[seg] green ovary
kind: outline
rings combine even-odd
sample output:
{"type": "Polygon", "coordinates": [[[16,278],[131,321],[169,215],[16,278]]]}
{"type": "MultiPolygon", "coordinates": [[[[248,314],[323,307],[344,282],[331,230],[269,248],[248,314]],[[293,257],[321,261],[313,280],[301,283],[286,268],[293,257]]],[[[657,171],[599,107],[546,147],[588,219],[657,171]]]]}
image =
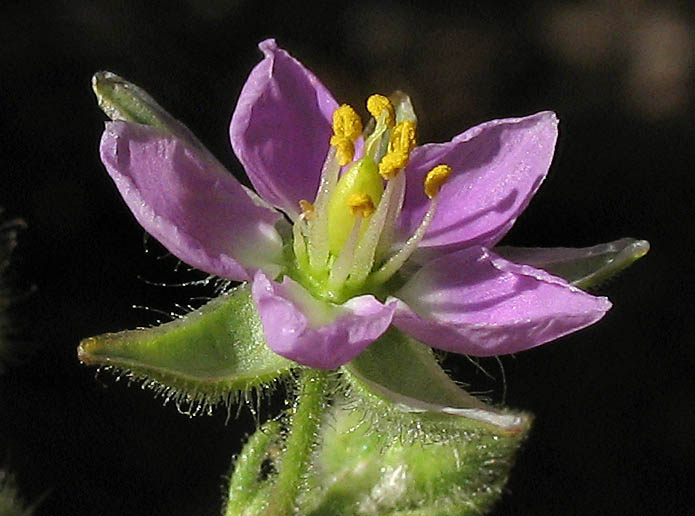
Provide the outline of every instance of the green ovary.
{"type": "MultiPolygon", "coordinates": [[[[383,193],[383,183],[376,164],[372,158],[364,157],[352,165],[342,176],[335,187],[328,204],[328,233],[330,253],[334,256],[339,255],[355,223],[355,216],[348,205],[348,200],[353,194],[360,193],[368,194],[374,205],[377,206],[383,193]]],[[[367,224],[361,224],[360,236],[366,231],[367,224]]]]}

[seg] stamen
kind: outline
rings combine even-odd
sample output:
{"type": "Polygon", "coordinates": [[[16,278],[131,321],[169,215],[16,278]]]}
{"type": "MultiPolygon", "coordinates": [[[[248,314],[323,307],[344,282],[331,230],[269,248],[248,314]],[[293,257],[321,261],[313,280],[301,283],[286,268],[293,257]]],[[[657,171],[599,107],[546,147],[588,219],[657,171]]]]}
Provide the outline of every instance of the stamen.
{"type": "Polygon", "coordinates": [[[353,215],[357,216],[358,215],[364,218],[370,217],[374,213],[375,209],[374,203],[368,194],[360,192],[361,193],[355,193],[350,196],[347,202],[349,208],[353,215]]]}
{"type": "Polygon", "coordinates": [[[300,207],[302,214],[306,220],[312,220],[314,213],[314,205],[310,202],[306,200],[302,199],[298,203],[300,207]]]}
{"type": "Polygon", "coordinates": [[[393,129],[389,145],[389,152],[399,151],[409,156],[410,153],[416,145],[416,125],[414,121],[410,120],[404,120],[396,125],[393,129]]]}
{"type": "Polygon", "coordinates": [[[394,152],[390,152],[383,157],[379,163],[379,174],[386,180],[392,179],[397,175],[399,171],[407,165],[408,161],[408,156],[402,152],[396,151],[394,152]]]}
{"type": "Polygon", "coordinates": [[[342,136],[335,135],[331,137],[330,144],[336,148],[338,159],[340,166],[344,166],[351,162],[354,156],[354,143],[348,139],[342,136]]]}
{"type": "Polygon", "coordinates": [[[390,258],[379,270],[372,274],[371,279],[375,284],[382,284],[392,277],[412,254],[415,250],[424,236],[435,214],[439,201],[439,193],[443,184],[447,181],[451,174],[452,170],[448,165],[438,165],[431,170],[427,175],[424,182],[425,193],[431,200],[429,207],[419,226],[415,232],[406,242],[399,252],[390,258]]]}
{"type": "Polygon", "coordinates": [[[309,258],[308,260],[306,242],[304,236],[306,229],[305,215],[303,212],[297,219],[293,225],[292,232],[293,230],[293,249],[298,267],[301,269],[305,269],[309,263],[309,258]]]}
{"type": "Polygon", "coordinates": [[[416,144],[416,125],[414,121],[410,120],[404,120],[396,125],[392,131],[387,154],[383,157],[379,163],[379,172],[385,180],[391,179],[403,168],[408,164],[409,156],[416,144]]]}
{"type": "Polygon", "coordinates": [[[384,152],[381,147],[388,143],[383,137],[389,128],[386,122],[388,115],[386,111],[383,111],[376,120],[375,127],[367,139],[365,145],[364,155],[372,158],[376,162],[378,162],[384,152]]]}
{"type": "Polygon", "coordinates": [[[441,164],[435,167],[427,173],[424,183],[425,194],[431,199],[435,197],[439,192],[444,183],[447,181],[452,172],[451,166],[441,164]]]}
{"type": "Polygon", "coordinates": [[[325,267],[328,259],[329,251],[328,221],[327,210],[328,202],[337,182],[340,169],[337,157],[337,152],[335,147],[331,147],[324,163],[321,174],[319,187],[313,207],[313,213],[308,230],[309,250],[309,262],[313,270],[317,271],[325,267]]]}
{"type": "Polygon", "coordinates": [[[369,112],[375,120],[379,120],[379,119],[385,111],[386,115],[384,122],[388,127],[394,127],[396,118],[394,108],[391,102],[386,96],[375,94],[369,97],[367,101],[367,108],[369,112]]]}
{"type": "Polygon", "coordinates": [[[344,166],[351,162],[354,156],[354,143],[361,134],[363,129],[361,121],[358,115],[351,106],[344,104],[333,112],[333,129],[334,135],[331,137],[330,144],[336,148],[340,166],[344,166]]]}
{"type": "Polygon", "coordinates": [[[382,148],[389,142],[382,142],[383,136],[387,133],[388,129],[394,127],[396,120],[396,114],[393,105],[389,99],[382,95],[376,94],[369,97],[367,101],[367,108],[374,119],[376,124],[365,144],[365,155],[369,156],[377,162],[381,159],[385,152],[382,148]]]}
{"type": "Polygon", "coordinates": [[[394,188],[394,181],[388,182],[376,211],[371,218],[367,227],[355,251],[349,278],[348,283],[352,286],[357,286],[364,282],[373,266],[376,249],[388,212],[390,206],[394,188]]]}
{"type": "Polygon", "coordinates": [[[382,258],[387,254],[393,243],[396,223],[400,215],[404,200],[405,193],[406,179],[405,174],[398,174],[392,181],[394,185],[393,189],[394,193],[390,202],[388,211],[384,225],[375,254],[375,263],[379,263],[382,258]]]}

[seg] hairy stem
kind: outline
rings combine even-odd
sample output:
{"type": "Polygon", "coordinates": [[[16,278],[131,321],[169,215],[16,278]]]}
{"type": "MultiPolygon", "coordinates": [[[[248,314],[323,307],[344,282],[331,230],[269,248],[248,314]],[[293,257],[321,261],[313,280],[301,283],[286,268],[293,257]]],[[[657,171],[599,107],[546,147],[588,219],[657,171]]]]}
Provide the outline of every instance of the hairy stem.
{"type": "Polygon", "coordinates": [[[318,432],[325,406],[325,394],[327,383],[327,372],[313,369],[305,369],[299,381],[297,400],[291,418],[291,424],[284,451],[278,466],[278,473],[271,492],[269,504],[265,513],[269,516],[288,516],[294,513],[296,501],[302,483],[306,480],[312,452],[317,439],[318,432]]]}
{"type": "Polygon", "coordinates": [[[256,431],[249,439],[236,461],[233,475],[230,481],[227,504],[225,509],[224,516],[237,516],[244,513],[245,509],[249,506],[256,496],[261,485],[259,478],[263,462],[268,454],[269,447],[276,441],[280,433],[280,424],[275,421],[269,421],[256,431]]]}

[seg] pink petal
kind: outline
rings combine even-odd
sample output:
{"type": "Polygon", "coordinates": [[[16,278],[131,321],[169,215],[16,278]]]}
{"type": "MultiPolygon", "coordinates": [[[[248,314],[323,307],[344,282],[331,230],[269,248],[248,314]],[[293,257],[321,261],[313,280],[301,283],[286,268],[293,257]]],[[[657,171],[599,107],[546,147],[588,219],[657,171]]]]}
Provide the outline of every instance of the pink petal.
{"type": "Polygon", "coordinates": [[[255,269],[263,268],[271,274],[278,274],[282,253],[282,242],[273,225],[281,218],[281,214],[261,204],[260,199],[246,189],[208,153],[154,127],[119,121],[107,123],[101,142],[101,159],[126,203],[144,229],[158,240],[173,254],[186,263],[211,274],[234,280],[248,280],[255,269]]]}
{"type": "Polygon", "coordinates": [[[399,298],[394,325],[432,347],[464,354],[484,356],[512,353],[534,347],[585,327],[601,319],[612,304],[604,297],[594,297],[539,269],[510,262],[481,247],[475,247],[446,255],[431,261],[415,274],[395,295],[399,298]]]}
{"type": "Polygon", "coordinates": [[[298,212],[298,201],[302,199],[313,201],[317,190],[321,169],[329,148],[332,113],[338,106],[330,93],[309,70],[283,50],[277,47],[274,39],[262,41],[259,46],[265,57],[252,71],[242,91],[231,122],[230,135],[233,148],[258,193],[269,202],[294,217],[298,212]]]}
{"type": "Polygon", "coordinates": [[[403,212],[400,219],[400,235],[403,240],[414,232],[423,217],[429,203],[422,186],[426,173],[438,164],[447,164],[452,167],[454,174],[442,188],[438,210],[420,247],[433,249],[441,253],[476,245],[490,246],[499,241],[526,207],[545,177],[551,162],[557,137],[557,118],[553,112],[543,112],[523,118],[514,118],[490,121],[472,128],[444,144],[428,144],[415,149],[405,170],[408,183],[403,212]]]}
{"type": "Polygon", "coordinates": [[[307,366],[320,369],[333,369],[354,359],[372,342],[385,332],[391,323],[396,303],[384,305],[370,295],[356,297],[341,305],[336,305],[313,298],[302,286],[287,277],[280,283],[271,281],[261,272],[257,272],[254,278],[252,293],[259,312],[268,346],[278,354],[307,366]]]}

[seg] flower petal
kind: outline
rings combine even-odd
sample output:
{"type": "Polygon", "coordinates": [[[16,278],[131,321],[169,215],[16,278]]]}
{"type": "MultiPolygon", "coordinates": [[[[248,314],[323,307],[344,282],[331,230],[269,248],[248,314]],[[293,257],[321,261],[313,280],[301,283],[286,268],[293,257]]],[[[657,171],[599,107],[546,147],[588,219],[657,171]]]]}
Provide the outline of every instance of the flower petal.
{"type": "Polygon", "coordinates": [[[475,247],[446,255],[431,261],[416,273],[395,295],[399,298],[394,325],[430,346],[458,353],[481,356],[513,353],[539,345],[587,326],[601,319],[612,304],[604,297],[594,297],[539,269],[510,262],[481,247],[475,247]]]}
{"type": "Polygon", "coordinates": [[[500,240],[525,208],[545,177],[551,162],[557,137],[557,118],[553,112],[542,112],[531,116],[490,121],[472,128],[443,144],[428,144],[415,149],[405,170],[409,186],[406,193],[399,234],[403,240],[415,231],[426,211],[429,203],[422,186],[426,173],[438,164],[448,164],[455,172],[441,190],[438,209],[420,246],[436,250],[439,254],[474,245],[492,245],[500,240]]]}
{"type": "Polygon", "coordinates": [[[260,271],[255,274],[252,291],[264,329],[266,340],[270,348],[280,355],[310,367],[321,369],[333,369],[355,358],[372,342],[385,332],[391,323],[396,303],[384,305],[370,295],[356,297],[341,305],[335,305],[315,299],[299,284],[286,276],[282,283],[272,282],[260,271]]]}
{"type": "Polygon", "coordinates": [[[239,281],[251,279],[247,270],[262,268],[272,275],[279,273],[282,253],[282,241],[273,225],[282,217],[278,212],[264,206],[206,151],[195,148],[174,136],[150,126],[119,121],[106,123],[100,149],[102,161],[128,206],[144,229],[158,240],[173,254],[186,263],[214,275],[239,281]]]}
{"type": "Polygon", "coordinates": [[[309,70],[283,50],[277,47],[274,39],[262,41],[258,46],[266,56],[252,71],[243,88],[231,121],[230,132],[232,146],[255,188],[264,199],[287,213],[293,218],[298,214],[298,201],[302,199],[313,200],[317,191],[321,169],[329,148],[332,113],[338,106],[331,94],[309,70]]]}

